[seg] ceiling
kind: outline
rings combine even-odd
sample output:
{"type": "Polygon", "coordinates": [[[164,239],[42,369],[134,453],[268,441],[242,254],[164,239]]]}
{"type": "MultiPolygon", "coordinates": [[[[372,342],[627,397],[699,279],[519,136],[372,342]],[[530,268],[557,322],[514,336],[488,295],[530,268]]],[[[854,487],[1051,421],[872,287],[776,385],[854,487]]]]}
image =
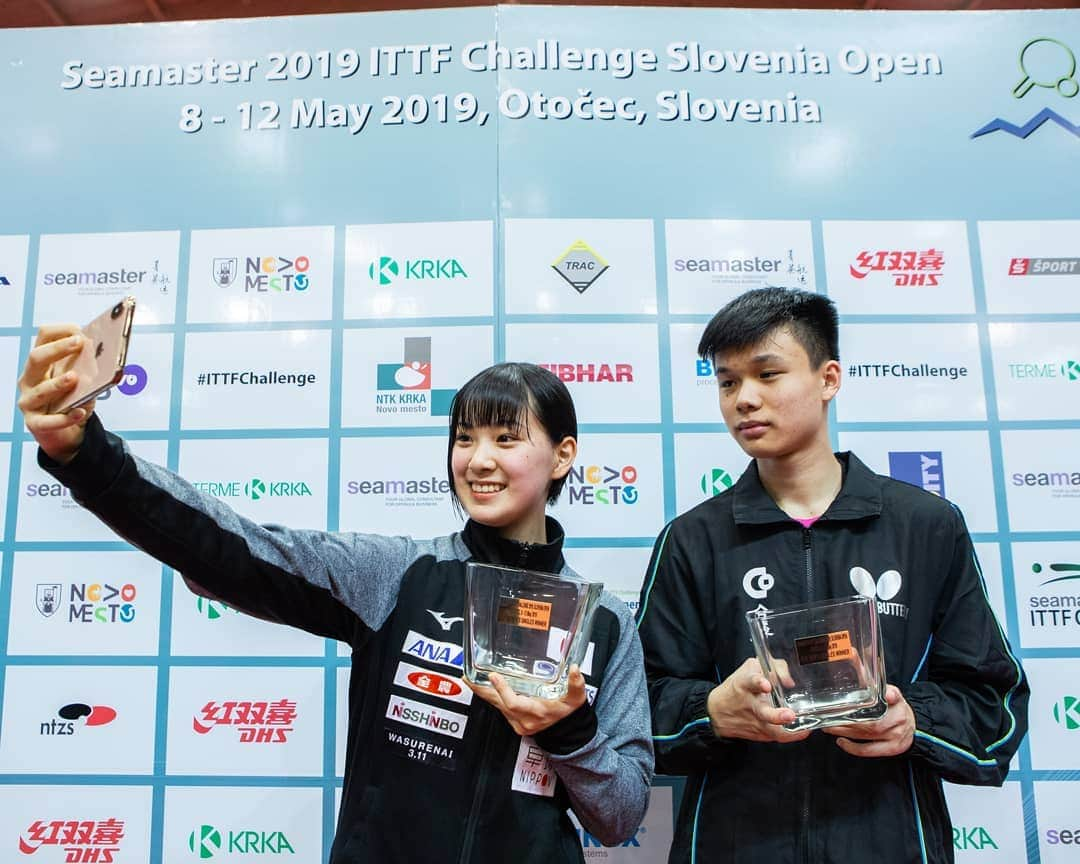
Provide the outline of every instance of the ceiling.
{"type": "MultiPolygon", "coordinates": [[[[495,5],[477,0],[0,0],[0,28],[90,25],[122,23],[254,17],[461,6],[495,5]]],[[[789,0],[663,0],[604,2],[577,0],[571,4],[552,3],[547,5],[602,5],[835,9],[968,10],[1054,8],[1080,8],[1080,0],[934,0],[803,0],[796,2],[789,0]]]]}

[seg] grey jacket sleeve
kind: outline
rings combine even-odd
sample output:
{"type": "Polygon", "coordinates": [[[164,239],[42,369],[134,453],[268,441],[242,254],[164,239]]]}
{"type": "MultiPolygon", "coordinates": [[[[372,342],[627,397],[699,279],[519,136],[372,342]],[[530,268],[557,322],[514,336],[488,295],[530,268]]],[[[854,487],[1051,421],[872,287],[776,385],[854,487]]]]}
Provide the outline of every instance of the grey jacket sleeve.
{"type": "Polygon", "coordinates": [[[382,625],[395,604],[402,574],[422,550],[409,538],[290,529],[277,525],[259,525],[241,516],[218,499],[201,492],[175,474],[134,456],[117,436],[107,433],[94,415],[87,424],[85,444],[68,465],[59,465],[39,451],[39,464],[71,490],[73,497],[128,542],[180,572],[196,593],[217,598],[255,616],[295,626],[318,635],[352,642],[382,625]]]}
{"type": "Polygon", "coordinates": [[[616,616],[619,630],[618,639],[593,703],[560,722],[579,730],[589,728],[596,730],[586,743],[567,753],[551,752],[545,732],[535,736],[539,745],[549,751],[549,759],[568,792],[572,808],[585,830],[607,845],[614,845],[634,836],[647,811],[654,766],[648,698],[641,645],[632,617],[623,602],[608,592],[602,595],[602,605],[616,616]],[[595,724],[588,726],[590,712],[595,712],[595,724]]]}

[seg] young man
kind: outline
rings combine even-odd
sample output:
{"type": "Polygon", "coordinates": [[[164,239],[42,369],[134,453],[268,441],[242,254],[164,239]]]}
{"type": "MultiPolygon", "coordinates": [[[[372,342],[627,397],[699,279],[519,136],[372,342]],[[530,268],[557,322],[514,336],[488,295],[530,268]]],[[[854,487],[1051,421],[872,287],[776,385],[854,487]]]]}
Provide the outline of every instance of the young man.
{"type": "Polygon", "coordinates": [[[670,862],[794,862],[953,862],[952,835],[941,781],[1000,786],[1026,729],[1027,682],[994,616],[962,516],[951,503],[911,486],[873,473],[851,453],[832,453],[826,413],[840,386],[837,313],[830,299],[810,292],[768,287],[741,295],[722,309],[706,327],[697,351],[715,365],[722,416],[730,432],[753,461],[734,487],[674,519],[658,537],[642,592],[639,621],[649,683],[658,773],[688,775],[670,862]],[[878,721],[793,733],[784,728],[796,715],[773,707],[751,644],[745,612],[842,597],[887,584],[888,602],[878,602],[888,681],[886,714],[878,721]]]}

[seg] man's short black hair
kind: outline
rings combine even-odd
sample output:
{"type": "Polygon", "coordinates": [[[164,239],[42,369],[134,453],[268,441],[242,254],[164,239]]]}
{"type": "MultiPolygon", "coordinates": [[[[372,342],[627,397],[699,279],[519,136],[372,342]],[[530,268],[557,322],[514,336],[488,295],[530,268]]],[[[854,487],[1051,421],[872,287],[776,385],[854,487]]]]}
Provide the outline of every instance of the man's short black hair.
{"type": "Polygon", "coordinates": [[[705,328],[697,349],[700,357],[712,361],[717,355],[748,349],[759,344],[777,329],[787,328],[807,353],[812,368],[816,369],[828,360],[839,360],[838,341],[838,316],[834,303],[826,296],[805,290],[782,287],[766,287],[745,292],[720,309],[705,328]]]}
{"type": "MultiPolygon", "coordinates": [[[[452,499],[457,504],[452,465],[455,441],[459,430],[487,426],[503,426],[522,429],[529,434],[528,417],[530,410],[555,445],[568,436],[577,439],[578,435],[575,405],[566,385],[550,371],[533,363],[505,362],[487,368],[466,382],[453,398],[450,411],[447,469],[452,499]]],[[[551,481],[548,491],[548,503],[555,504],[568,478],[564,476],[551,481]]]]}

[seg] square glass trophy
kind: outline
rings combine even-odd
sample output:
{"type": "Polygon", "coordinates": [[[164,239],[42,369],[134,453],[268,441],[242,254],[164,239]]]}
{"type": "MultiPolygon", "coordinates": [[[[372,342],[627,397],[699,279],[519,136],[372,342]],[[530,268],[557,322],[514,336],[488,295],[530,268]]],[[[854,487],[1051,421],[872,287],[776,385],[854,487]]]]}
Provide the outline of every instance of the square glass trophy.
{"type": "Polygon", "coordinates": [[[603,585],[574,578],[515,568],[469,562],[466,566],[466,600],[464,634],[464,675],[475,684],[488,685],[490,672],[500,673],[513,690],[525,695],[556,699],[567,693],[570,665],[581,664],[588,646],[589,635],[603,585]]]}
{"type": "Polygon", "coordinates": [[[756,609],[746,613],[757,658],[772,687],[771,696],[774,706],[790,708],[798,716],[786,729],[798,730],[880,719],[887,709],[884,696],[886,683],[883,654],[876,605],[872,598],[854,597],[778,608],[774,610],[756,609]]]}

